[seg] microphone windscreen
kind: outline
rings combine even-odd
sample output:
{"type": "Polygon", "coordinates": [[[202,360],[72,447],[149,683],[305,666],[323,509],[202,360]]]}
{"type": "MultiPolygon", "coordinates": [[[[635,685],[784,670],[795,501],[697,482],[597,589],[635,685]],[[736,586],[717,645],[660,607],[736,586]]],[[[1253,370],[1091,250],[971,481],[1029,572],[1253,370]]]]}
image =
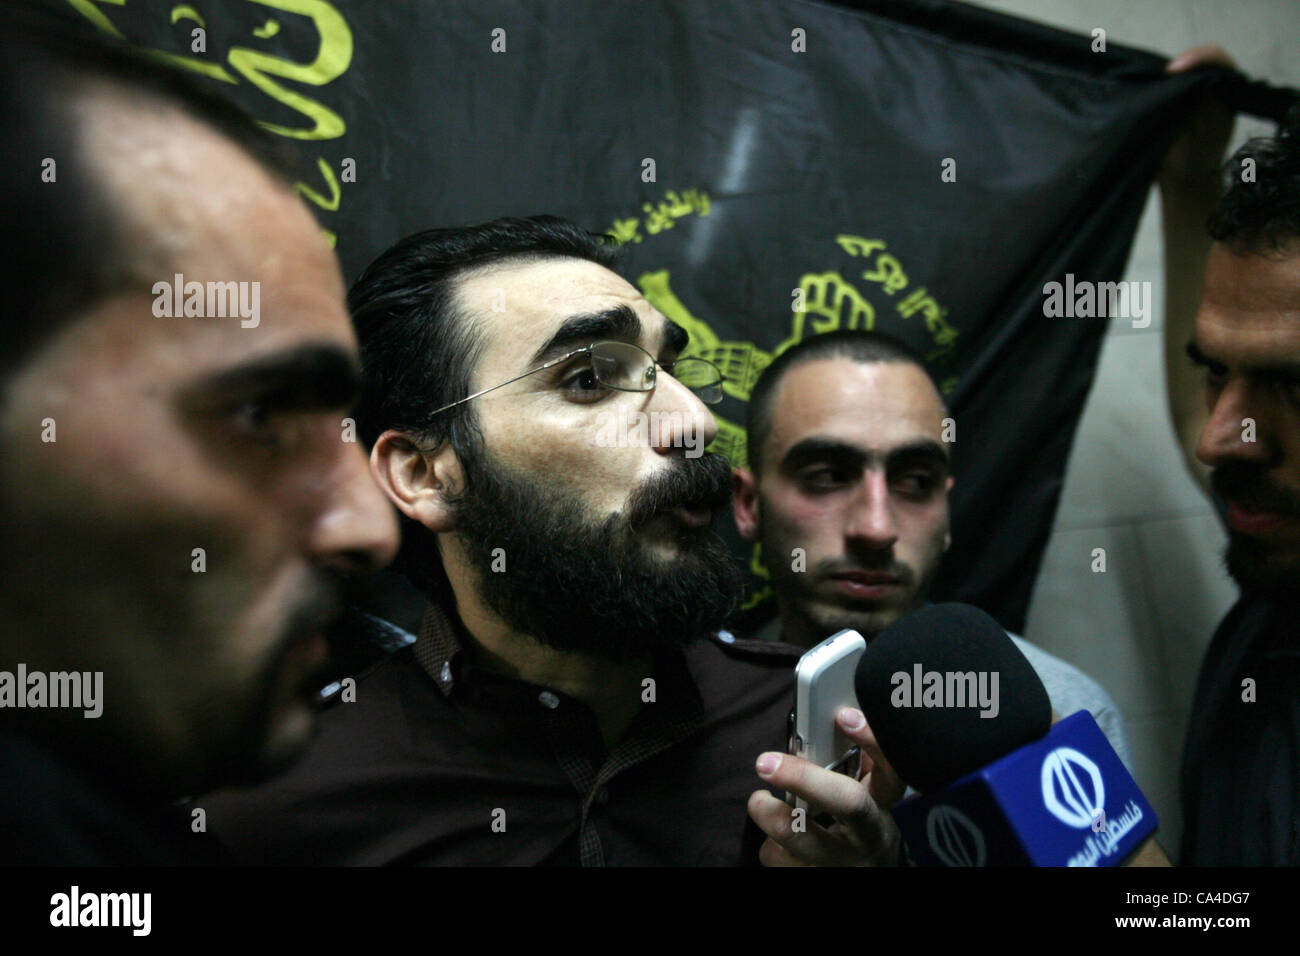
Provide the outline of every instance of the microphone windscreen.
{"type": "Polygon", "coordinates": [[[1001,626],[985,612],[966,604],[931,604],[899,619],[869,642],[856,668],[855,685],[859,703],[886,758],[902,780],[923,793],[936,790],[1044,736],[1051,727],[1051,704],[1040,678],[1001,626]]]}

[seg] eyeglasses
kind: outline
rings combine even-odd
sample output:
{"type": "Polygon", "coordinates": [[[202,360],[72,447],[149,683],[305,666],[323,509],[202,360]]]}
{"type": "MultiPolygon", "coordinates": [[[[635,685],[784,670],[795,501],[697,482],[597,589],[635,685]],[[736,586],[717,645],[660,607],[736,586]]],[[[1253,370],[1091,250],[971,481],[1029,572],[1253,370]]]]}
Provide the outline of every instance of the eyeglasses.
{"type": "Polygon", "coordinates": [[[681,358],[669,363],[658,363],[650,353],[636,345],[615,341],[602,341],[571,352],[551,362],[435,410],[431,415],[435,415],[528,376],[566,362],[584,353],[590,357],[590,369],[597,383],[605,387],[622,391],[649,392],[655,389],[657,378],[657,369],[661,367],[698,396],[703,403],[710,405],[719,403],[723,398],[722,383],[725,377],[711,361],[696,357],[681,358]]]}

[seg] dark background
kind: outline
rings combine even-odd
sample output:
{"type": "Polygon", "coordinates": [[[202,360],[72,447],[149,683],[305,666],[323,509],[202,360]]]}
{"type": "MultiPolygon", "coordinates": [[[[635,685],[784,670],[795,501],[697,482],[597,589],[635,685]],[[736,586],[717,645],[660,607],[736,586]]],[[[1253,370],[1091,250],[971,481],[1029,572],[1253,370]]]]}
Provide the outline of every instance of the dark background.
{"type": "MultiPolygon", "coordinates": [[[[480,0],[428,3],[364,0],[203,0],[188,6],[131,0],[120,6],[68,0],[85,20],[195,70],[293,143],[303,159],[304,192],[333,236],[348,282],[383,248],[409,232],[509,215],[558,214],[596,231],[637,219],[623,273],[673,319],[664,288],[699,325],[688,323],[701,353],[720,362],[731,379],[718,450],[743,464],[744,446],[735,436],[752,380],[780,346],[830,328],[869,325],[902,338],[925,355],[955,417],[953,541],[933,597],[981,605],[1010,629],[1020,630],[1059,495],[1069,448],[1092,379],[1106,319],[1043,317],[1043,284],[1064,279],[1119,281],[1148,186],[1180,120],[1207,87],[1238,80],[1220,69],[1167,78],[1160,57],[1108,43],[1106,53],[1092,53],[1090,39],[967,7],[930,1],[838,5],[782,0],[480,0]],[[893,255],[907,282],[892,292],[862,275],[893,255]],[[865,258],[835,241],[846,234],[885,243],[865,258]],[[938,318],[899,312],[912,294],[931,297],[938,318]],[[808,312],[791,313],[792,289],[808,291],[808,312]],[[943,160],[955,160],[956,182],[941,181],[943,160]],[[655,161],[655,182],[641,178],[647,157],[655,161]],[[193,52],[194,29],[202,27],[205,51],[193,52]],[[804,53],[791,50],[795,29],[803,30],[804,53]],[[504,30],[505,52],[492,51],[497,28],[504,30]]],[[[747,562],[753,557],[725,520],[724,531],[747,562]]],[[[748,612],[751,625],[771,611],[765,601],[748,612]]],[[[765,582],[755,577],[751,605],[765,582]]]]}

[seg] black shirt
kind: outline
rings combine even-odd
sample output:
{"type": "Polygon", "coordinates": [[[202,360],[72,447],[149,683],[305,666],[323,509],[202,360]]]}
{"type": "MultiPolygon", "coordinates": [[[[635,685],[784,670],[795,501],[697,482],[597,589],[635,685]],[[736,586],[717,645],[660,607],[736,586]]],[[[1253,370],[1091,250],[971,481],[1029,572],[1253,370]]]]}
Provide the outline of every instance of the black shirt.
{"type": "Polygon", "coordinates": [[[0,865],[67,866],[158,866],[219,864],[227,861],[216,845],[193,829],[191,816],[176,806],[160,805],[131,794],[100,775],[74,763],[56,751],[11,728],[0,731],[0,865]]]}
{"type": "Polygon", "coordinates": [[[380,661],[356,680],[356,702],[337,701],[323,714],[319,732],[307,754],[289,773],[260,788],[221,791],[195,802],[207,811],[208,827],[241,862],[277,864],[620,865],[755,865],[762,836],[746,815],[747,797],[762,786],[753,766],[763,750],[784,751],[797,647],[736,640],[724,634],[661,656],[654,668],[653,702],[645,702],[622,738],[607,753],[593,713],[583,703],[556,691],[475,667],[461,650],[457,625],[431,604],[416,643],[380,661]]]}
{"type": "Polygon", "coordinates": [[[1198,683],[1185,747],[1181,781],[1185,820],[1181,864],[1217,866],[1300,865],[1300,606],[1245,593],[1219,626],[1207,652],[1198,683]],[[1253,693],[1243,681],[1253,680],[1253,693]]]}

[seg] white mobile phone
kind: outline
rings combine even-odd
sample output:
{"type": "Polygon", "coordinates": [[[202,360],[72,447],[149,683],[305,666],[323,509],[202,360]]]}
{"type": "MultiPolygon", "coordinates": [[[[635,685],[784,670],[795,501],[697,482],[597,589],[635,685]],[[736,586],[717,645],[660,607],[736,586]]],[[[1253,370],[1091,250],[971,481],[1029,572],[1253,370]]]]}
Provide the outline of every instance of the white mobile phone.
{"type": "MultiPolygon", "coordinates": [[[[837,633],[804,653],[796,666],[796,702],[790,718],[789,752],[825,768],[856,775],[858,767],[858,750],[854,743],[840,732],[835,722],[835,712],[842,707],[858,707],[854,683],[856,667],[866,645],[864,638],[855,630],[846,629],[837,633]]],[[[787,801],[806,811],[807,802],[787,792],[787,801]]]]}

